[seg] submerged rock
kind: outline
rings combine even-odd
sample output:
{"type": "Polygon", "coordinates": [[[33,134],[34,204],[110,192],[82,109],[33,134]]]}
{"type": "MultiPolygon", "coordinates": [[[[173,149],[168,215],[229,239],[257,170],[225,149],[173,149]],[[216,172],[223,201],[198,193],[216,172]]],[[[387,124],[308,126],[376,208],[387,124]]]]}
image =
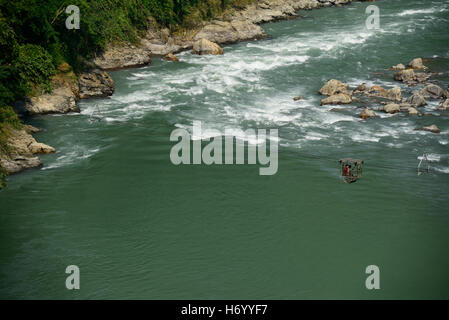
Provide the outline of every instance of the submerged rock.
{"type": "Polygon", "coordinates": [[[342,93],[338,93],[338,94],[331,95],[330,97],[323,99],[322,98],[321,105],[333,105],[346,104],[350,104],[352,101],[352,99],[350,95],[342,93]]]}
{"type": "Polygon", "coordinates": [[[361,112],[360,117],[363,119],[373,118],[377,116],[376,115],[375,113],[372,109],[366,108],[361,112]]]}
{"type": "Polygon", "coordinates": [[[431,125],[431,126],[424,127],[415,129],[415,130],[426,131],[427,131],[438,134],[440,133],[440,129],[435,125],[431,125]]]}
{"type": "Polygon", "coordinates": [[[304,99],[300,96],[297,96],[293,98],[293,101],[298,101],[304,99]]]}
{"type": "Polygon", "coordinates": [[[222,55],[223,51],[221,47],[217,44],[204,38],[197,41],[193,44],[192,52],[193,54],[204,55],[210,55],[208,54],[215,55],[222,55]]]}
{"type": "Polygon", "coordinates": [[[330,96],[335,95],[339,93],[344,93],[342,94],[350,95],[349,89],[349,85],[338,80],[332,79],[331,79],[318,91],[321,95],[325,95],[330,96]]]}
{"type": "Polygon", "coordinates": [[[447,99],[439,106],[438,110],[445,111],[443,110],[448,110],[449,108],[449,99],[447,99]]]}
{"type": "Polygon", "coordinates": [[[179,60],[179,58],[172,53],[168,53],[168,54],[164,56],[164,60],[167,61],[178,62],[179,60]]]}

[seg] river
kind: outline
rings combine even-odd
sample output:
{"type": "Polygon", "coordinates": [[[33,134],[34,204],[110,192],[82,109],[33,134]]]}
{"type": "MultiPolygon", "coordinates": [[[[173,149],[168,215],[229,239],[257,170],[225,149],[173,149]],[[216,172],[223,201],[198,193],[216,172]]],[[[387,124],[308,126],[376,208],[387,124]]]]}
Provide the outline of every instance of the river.
{"type": "Polygon", "coordinates": [[[36,116],[29,123],[43,129],[35,138],[56,148],[56,154],[41,156],[44,167],[9,177],[9,189],[0,192],[0,298],[95,299],[186,299],[308,299],[449,298],[449,117],[437,116],[437,101],[431,101],[421,112],[435,112],[434,116],[413,117],[403,114],[390,115],[379,113],[379,118],[363,121],[358,116],[361,109],[354,103],[347,111],[331,112],[329,106],[320,106],[319,88],[329,79],[335,78],[353,85],[363,82],[390,87],[403,84],[394,81],[388,67],[419,57],[430,58],[424,63],[440,74],[433,78],[446,88],[449,82],[449,3],[445,1],[392,0],[375,2],[380,9],[380,30],[367,30],[365,8],[372,3],[355,3],[349,6],[300,12],[302,18],[262,25],[270,39],[224,46],[224,56],[196,56],[186,52],[179,54],[180,63],[165,62],[155,57],[148,67],[111,72],[117,91],[109,98],[80,101],[81,114],[36,116]],[[279,130],[279,168],[275,175],[261,176],[256,165],[173,165],[170,160],[170,133],[176,128],[190,128],[196,119],[209,128],[275,128],[279,130]],[[350,185],[341,181],[338,160],[344,157],[360,158],[365,161],[362,179],[350,185]],[[69,291],[65,286],[67,265],[78,265],[81,276],[81,290],[69,291]],[[376,264],[380,270],[380,290],[367,290],[365,267],[376,264]],[[430,174],[417,175],[418,159],[425,151],[432,161],[430,174]],[[440,135],[413,129],[434,123],[441,129],[440,135]],[[102,121],[90,123],[89,118],[98,105],[102,121]],[[292,98],[299,95],[304,99],[294,102],[292,98]]]}

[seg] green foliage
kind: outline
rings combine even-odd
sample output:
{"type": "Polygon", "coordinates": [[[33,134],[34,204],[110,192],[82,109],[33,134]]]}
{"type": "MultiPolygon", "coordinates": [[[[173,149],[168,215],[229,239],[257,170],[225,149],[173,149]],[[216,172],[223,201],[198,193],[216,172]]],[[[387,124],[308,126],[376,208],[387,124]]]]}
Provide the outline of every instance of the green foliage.
{"type": "Polygon", "coordinates": [[[19,47],[19,53],[17,59],[13,62],[18,71],[20,76],[28,83],[32,83],[38,86],[42,85],[46,91],[51,91],[50,81],[55,72],[55,68],[53,64],[53,60],[50,54],[40,46],[31,44],[27,44],[19,47]]]}

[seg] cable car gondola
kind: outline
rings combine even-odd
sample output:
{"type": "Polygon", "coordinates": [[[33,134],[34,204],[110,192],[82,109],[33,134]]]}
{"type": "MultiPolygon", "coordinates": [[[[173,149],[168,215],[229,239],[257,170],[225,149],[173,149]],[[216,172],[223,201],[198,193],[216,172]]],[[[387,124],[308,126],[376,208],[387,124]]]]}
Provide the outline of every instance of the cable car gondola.
{"type": "Polygon", "coordinates": [[[363,160],[357,159],[348,158],[344,158],[339,160],[339,162],[341,166],[341,175],[346,183],[351,183],[355,182],[359,179],[362,178],[362,166],[364,162],[363,160]]]}

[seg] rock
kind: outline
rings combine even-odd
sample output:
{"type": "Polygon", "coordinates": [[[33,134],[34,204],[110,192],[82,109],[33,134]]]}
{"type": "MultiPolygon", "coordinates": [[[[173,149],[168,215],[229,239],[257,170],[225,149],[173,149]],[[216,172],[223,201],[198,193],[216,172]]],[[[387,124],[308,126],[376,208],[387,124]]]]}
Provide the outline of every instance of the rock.
{"type": "Polygon", "coordinates": [[[35,154],[40,153],[45,154],[54,153],[55,151],[55,149],[54,148],[42,143],[34,142],[28,146],[28,147],[31,152],[31,153],[35,154]]]}
{"type": "Polygon", "coordinates": [[[164,60],[167,61],[178,62],[179,60],[179,58],[172,53],[168,53],[168,54],[164,56],[164,60]]]}
{"type": "Polygon", "coordinates": [[[355,88],[354,92],[362,92],[366,90],[367,88],[365,83],[363,83],[359,85],[355,88]]]}
{"type": "Polygon", "coordinates": [[[373,85],[375,86],[370,87],[368,91],[368,92],[372,93],[377,92],[384,92],[387,90],[382,87],[378,85],[373,85]]]}
{"type": "Polygon", "coordinates": [[[412,60],[407,66],[412,69],[428,69],[423,64],[422,58],[416,58],[412,60]]]}
{"type": "Polygon", "coordinates": [[[400,87],[395,87],[386,91],[383,95],[387,99],[399,102],[402,101],[402,92],[400,87]]]}
{"type": "Polygon", "coordinates": [[[24,125],[20,130],[8,126],[3,129],[7,131],[7,151],[0,149],[0,165],[10,174],[16,173],[29,168],[40,166],[41,163],[38,157],[33,155],[37,153],[51,153],[55,152],[55,149],[42,143],[37,142],[30,133],[30,131],[35,131],[36,128],[24,125]]]}
{"type": "Polygon", "coordinates": [[[204,55],[212,54],[213,55],[222,55],[223,51],[221,47],[217,44],[206,39],[200,39],[193,44],[192,52],[193,54],[204,55]]]}
{"type": "Polygon", "coordinates": [[[449,108],[449,99],[447,99],[439,106],[438,110],[445,111],[443,110],[448,110],[449,108]]]}
{"type": "Polygon", "coordinates": [[[234,20],[230,22],[226,21],[219,21],[215,20],[206,25],[194,36],[193,41],[197,41],[203,39],[207,39],[213,42],[223,44],[234,43],[242,41],[267,38],[267,36],[261,27],[250,21],[242,20],[234,20]]]}
{"type": "Polygon", "coordinates": [[[147,65],[151,63],[150,52],[145,48],[141,47],[137,47],[130,45],[117,45],[115,46],[111,46],[102,54],[93,59],[93,63],[100,68],[104,70],[115,70],[125,68],[135,67],[147,65]]]}
{"type": "Polygon", "coordinates": [[[392,104],[388,104],[382,108],[382,112],[383,111],[387,113],[392,114],[402,111],[400,110],[400,106],[399,104],[391,103],[392,104]]]}
{"type": "Polygon", "coordinates": [[[427,105],[427,103],[425,99],[422,94],[418,91],[416,91],[408,98],[407,98],[406,102],[416,107],[419,107],[427,105]]]}
{"type": "Polygon", "coordinates": [[[79,95],[81,99],[84,99],[94,97],[104,97],[112,95],[114,91],[114,81],[105,71],[98,69],[91,70],[93,71],[82,73],[79,78],[79,95]]]}
{"type": "Polygon", "coordinates": [[[318,91],[321,95],[325,95],[330,96],[335,95],[339,93],[343,93],[347,95],[351,95],[349,93],[349,85],[334,79],[331,79],[318,91]]]}
{"type": "Polygon", "coordinates": [[[412,107],[410,107],[409,109],[408,107],[408,111],[409,115],[419,115],[419,114],[418,110],[412,107]]]}
{"type": "Polygon", "coordinates": [[[429,126],[415,129],[416,130],[427,131],[438,134],[440,133],[440,129],[435,125],[433,125],[429,126]]]}
{"type": "Polygon", "coordinates": [[[80,111],[76,104],[76,97],[70,87],[65,86],[61,86],[53,89],[52,93],[48,93],[35,97],[30,98],[30,102],[26,104],[26,107],[30,113],[35,114],[61,113],[76,112],[80,111]]]}
{"type": "Polygon", "coordinates": [[[373,118],[377,116],[376,115],[375,113],[372,109],[366,108],[361,112],[360,117],[363,119],[373,118]]]}
{"type": "Polygon", "coordinates": [[[414,82],[415,80],[416,82],[416,76],[413,69],[407,69],[405,70],[400,71],[396,73],[395,72],[394,78],[395,80],[404,82],[409,84],[414,82]]]}
{"type": "Polygon", "coordinates": [[[398,71],[405,70],[405,66],[403,64],[399,64],[390,68],[392,70],[396,70],[398,71]]]}
{"type": "Polygon", "coordinates": [[[352,101],[351,96],[350,96],[347,94],[342,93],[338,93],[338,94],[331,95],[330,97],[323,99],[322,98],[321,105],[327,105],[350,104],[352,101]]]}
{"type": "Polygon", "coordinates": [[[426,86],[421,90],[421,94],[423,95],[423,97],[434,99],[437,99],[445,97],[445,93],[443,89],[438,86],[434,84],[430,84],[426,86]]]}
{"type": "Polygon", "coordinates": [[[425,73],[415,73],[416,79],[419,83],[423,83],[427,81],[431,76],[431,74],[425,73]]]}
{"type": "Polygon", "coordinates": [[[301,96],[297,96],[292,99],[295,101],[302,100],[303,98],[301,96]]]}

